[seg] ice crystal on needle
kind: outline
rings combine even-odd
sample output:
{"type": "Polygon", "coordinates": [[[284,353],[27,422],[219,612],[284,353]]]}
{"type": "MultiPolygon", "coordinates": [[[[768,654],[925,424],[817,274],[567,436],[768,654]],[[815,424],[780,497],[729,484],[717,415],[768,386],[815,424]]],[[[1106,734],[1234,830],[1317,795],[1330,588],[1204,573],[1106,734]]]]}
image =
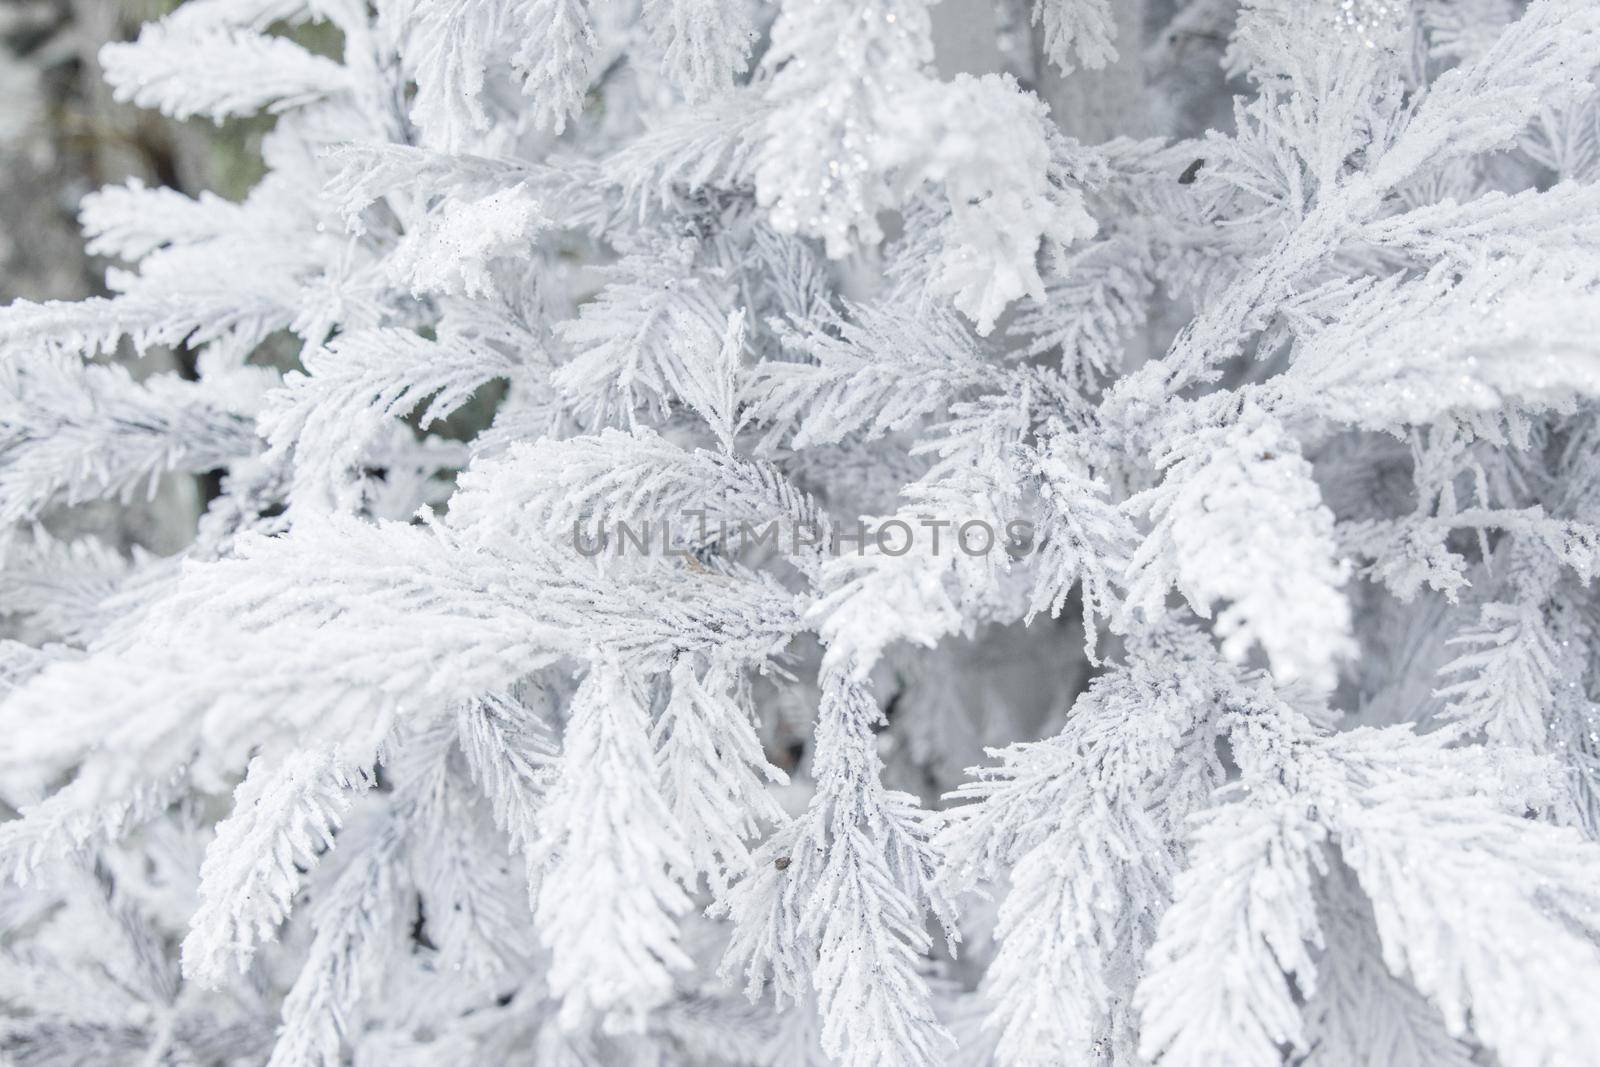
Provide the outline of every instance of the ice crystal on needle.
{"type": "Polygon", "coordinates": [[[1004,0],[368,0],[188,0],[100,57],[116,96],[177,118],[261,116],[263,177],[238,201],[126,183],[81,198],[88,247],[113,262],[96,297],[0,307],[0,1063],[165,1064],[980,1065],[1007,1067],[1575,1067],[1600,1050],[1600,598],[1600,109],[1600,4],[1580,0],[1004,0]],[[85,535],[84,508],[114,509],[165,479],[204,505],[190,544],[174,557],[85,535]],[[164,347],[182,370],[150,373],[142,354],[164,347]]]}

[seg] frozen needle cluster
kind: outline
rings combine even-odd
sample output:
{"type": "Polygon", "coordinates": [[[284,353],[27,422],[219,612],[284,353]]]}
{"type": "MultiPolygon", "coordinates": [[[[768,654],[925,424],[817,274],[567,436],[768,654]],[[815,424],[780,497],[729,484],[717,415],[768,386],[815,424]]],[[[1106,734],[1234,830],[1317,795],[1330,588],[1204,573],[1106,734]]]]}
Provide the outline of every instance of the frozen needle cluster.
{"type": "Polygon", "coordinates": [[[274,115],[261,181],[242,202],[127,184],[88,195],[80,213],[91,251],[115,262],[101,298],[0,308],[0,794],[16,815],[0,824],[0,1061],[10,1065],[984,1065],[1007,1067],[1582,1067],[1600,1054],[1600,604],[1600,105],[1600,3],[1582,0],[846,0],[190,0],[100,56],[118,96],[176,118],[274,115]],[[60,516],[192,476],[210,502],[180,558],[69,534],[60,516]],[[180,371],[145,376],[132,354],[176,348],[180,371]]]}

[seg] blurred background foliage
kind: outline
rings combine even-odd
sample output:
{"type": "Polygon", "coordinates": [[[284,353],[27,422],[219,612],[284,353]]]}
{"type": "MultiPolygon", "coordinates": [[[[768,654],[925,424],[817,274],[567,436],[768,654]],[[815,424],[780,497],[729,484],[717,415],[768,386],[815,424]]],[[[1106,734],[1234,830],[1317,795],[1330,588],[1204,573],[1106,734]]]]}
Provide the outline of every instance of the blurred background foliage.
{"type": "MultiPolygon", "coordinates": [[[[184,0],[0,0],[0,305],[15,300],[72,300],[105,293],[106,260],[86,254],[76,218],[83,195],[106,185],[135,180],[195,195],[206,189],[234,201],[245,197],[262,175],[261,140],[274,121],[269,114],[217,124],[205,119],[178,121],[115,100],[102,75],[97,56],[104,43],[135,38],[141,25],[176,9],[184,0]]],[[[162,477],[147,500],[104,501],[55,509],[41,524],[57,537],[95,536],[126,552],[136,547],[167,556],[192,542],[195,523],[218,486],[215,476],[178,474],[162,477]]],[[[448,439],[469,439],[490,421],[501,387],[496,383],[432,433],[448,439]]],[[[194,353],[181,349],[115,356],[138,378],[171,368],[192,376],[194,353]]],[[[325,22],[273,28],[321,54],[337,55],[341,46],[338,31],[325,22]]],[[[258,350],[254,360],[286,370],[298,366],[298,345],[286,334],[258,350]]],[[[4,608],[0,606],[0,635],[5,632],[4,608]]]]}
{"type": "MultiPolygon", "coordinates": [[[[16,299],[70,300],[104,293],[107,261],[85,254],[76,216],[83,195],[102,186],[134,179],[194,194],[207,189],[234,200],[243,197],[261,176],[260,141],[272,119],[258,118],[217,125],[203,119],[180,122],[115,101],[103,79],[97,56],[104,43],[136,37],[141,23],[171,11],[182,0],[0,0],[0,305],[16,299]]],[[[46,526],[69,537],[92,533],[126,550],[135,544],[163,555],[187,544],[209,487],[204,480],[183,476],[163,478],[149,498],[126,509],[111,501],[69,509],[47,519],[46,526]]],[[[182,350],[122,357],[136,377],[167,369],[192,370],[192,354],[182,350]]],[[[298,27],[293,34],[320,51],[338,48],[325,27],[298,27]]]]}
{"type": "MultiPolygon", "coordinates": [[[[69,299],[98,292],[105,265],[84,256],[75,221],[79,199],[92,188],[133,178],[193,194],[205,188],[231,199],[242,198],[261,175],[259,140],[271,123],[270,116],[216,125],[202,118],[181,123],[115,101],[103,81],[96,56],[106,42],[133,38],[141,24],[174,9],[182,0],[5,0],[0,3],[0,303],[16,298],[69,299]]],[[[311,24],[286,31],[316,51],[336,52],[337,36],[325,25],[311,24]]]]}
{"type": "Polygon", "coordinates": [[[241,196],[260,174],[256,147],[261,132],[248,123],[217,127],[205,122],[179,123],[115,102],[102,80],[96,54],[104,43],[133,36],[141,22],[173,8],[173,0],[13,0],[0,6],[0,200],[0,299],[67,299],[98,293],[105,265],[84,256],[75,218],[81,196],[99,186],[132,178],[193,192],[207,187],[229,196],[241,196]]]}

